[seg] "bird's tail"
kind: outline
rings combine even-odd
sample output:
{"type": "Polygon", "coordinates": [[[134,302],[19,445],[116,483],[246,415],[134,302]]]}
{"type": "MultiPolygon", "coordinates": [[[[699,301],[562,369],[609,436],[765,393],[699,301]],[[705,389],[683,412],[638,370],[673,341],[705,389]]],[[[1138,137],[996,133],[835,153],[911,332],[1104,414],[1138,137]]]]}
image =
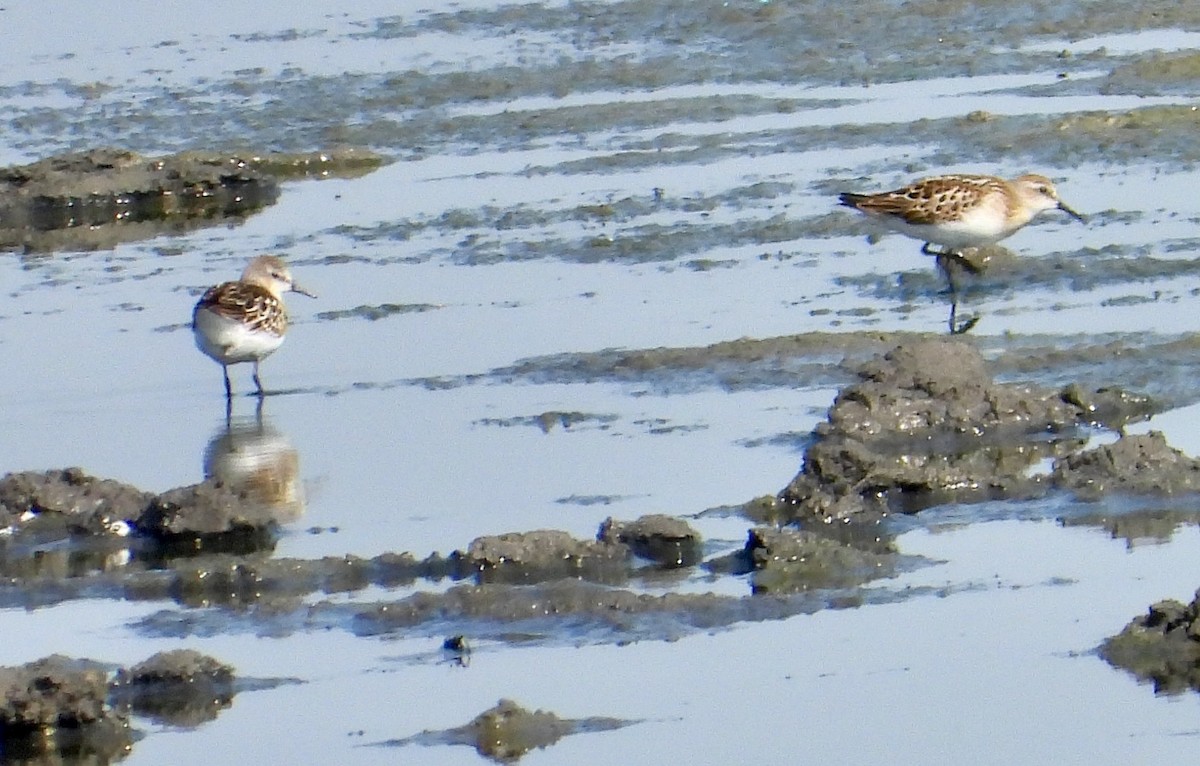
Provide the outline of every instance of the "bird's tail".
{"type": "Polygon", "coordinates": [[[853,193],[843,193],[839,194],[839,204],[856,209],[860,209],[861,204],[866,200],[868,195],[853,193]]]}

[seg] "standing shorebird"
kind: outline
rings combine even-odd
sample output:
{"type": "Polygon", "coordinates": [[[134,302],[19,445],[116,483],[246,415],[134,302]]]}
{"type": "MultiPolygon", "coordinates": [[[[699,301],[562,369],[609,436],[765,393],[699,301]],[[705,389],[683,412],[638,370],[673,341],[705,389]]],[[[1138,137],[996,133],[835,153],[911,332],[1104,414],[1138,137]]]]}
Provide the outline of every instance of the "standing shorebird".
{"type": "Polygon", "coordinates": [[[1086,220],[1059,199],[1054,184],[1044,176],[1028,173],[1011,180],[982,175],[945,175],[922,179],[900,189],[874,194],[842,193],[839,197],[840,204],[856,209],[891,229],[924,242],[922,253],[937,256],[939,265],[946,273],[952,293],[956,287],[944,259],[953,259],[974,273],[979,270],[962,256],[962,250],[993,244],[1015,233],[1043,211],[1057,209],[1080,221],[1086,220]],[[930,248],[935,244],[941,246],[941,251],[930,248]]]}
{"type": "Polygon", "coordinates": [[[288,324],[288,315],[282,296],[284,292],[290,291],[316,298],[295,282],[283,259],[275,256],[260,256],[251,261],[237,281],[225,282],[207,290],[194,308],[192,327],[197,348],[222,365],[227,400],[233,396],[228,370],[228,365],[249,362],[254,364],[253,378],[260,398],[265,394],[259,375],[259,362],[272,353],[283,343],[288,324]]]}

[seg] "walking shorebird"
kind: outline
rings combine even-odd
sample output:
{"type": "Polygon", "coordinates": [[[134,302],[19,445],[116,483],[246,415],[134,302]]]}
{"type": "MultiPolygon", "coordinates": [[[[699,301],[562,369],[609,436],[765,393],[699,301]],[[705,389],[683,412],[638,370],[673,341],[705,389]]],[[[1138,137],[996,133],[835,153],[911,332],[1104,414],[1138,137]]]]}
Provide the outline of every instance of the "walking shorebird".
{"type": "Polygon", "coordinates": [[[260,256],[251,261],[238,280],[222,283],[207,290],[194,308],[192,326],[196,345],[205,354],[222,365],[227,400],[233,396],[228,367],[233,364],[252,362],[254,367],[253,378],[260,398],[265,394],[259,374],[259,362],[278,349],[284,340],[288,324],[288,315],[282,295],[289,291],[316,298],[296,283],[283,260],[275,256],[260,256]]]}
{"type": "Polygon", "coordinates": [[[841,204],[859,211],[888,228],[923,242],[922,253],[937,256],[938,267],[946,276],[952,299],[956,305],[957,287],[950,269],[950,262],[955,262],[974,274],[981,270],[962,255],[964,250],[993,244],[1012,235],[1044,211],[1057,209],[1082,222],[1085,218],[1060,200],[1054,184],[1043,175],[1028,174],[1009,180],[987,175],[952,174],[925,178],[901,188],[876,194],[841,193],[838,198],[841,204]]]}

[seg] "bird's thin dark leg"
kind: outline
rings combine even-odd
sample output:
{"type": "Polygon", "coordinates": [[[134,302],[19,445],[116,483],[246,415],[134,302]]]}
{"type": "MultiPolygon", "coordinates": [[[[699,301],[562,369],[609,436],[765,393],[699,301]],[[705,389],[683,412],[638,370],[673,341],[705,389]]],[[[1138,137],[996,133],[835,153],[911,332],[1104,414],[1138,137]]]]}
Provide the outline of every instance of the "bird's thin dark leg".
{"type": "Polygon", "coordinates": [[[263,408],[265,400],[264,396],[259,396],[256,403],[255,412],[256,425],[260,432],[263,426],[262,420],[263,416],[263,408]]]}
{"type": "Polygon", "coordinates": [[[949,334],[956,335],[964,334],[971,330],[980,320],[980,316],[976,315],[959,324],[957,320],[957,300],[951,303],[948,320],[949,334]]]}
{"type": "Polygon", "coordinates": [[[954,254],[947,252],[935,253],[936,257],[936,262],[938,270],[944,274],[948,286],[952,304],[957,302],[957,286],[951,266],[951,259],[954,254]]]}
{"type": "Polygon", "coordinates": [[[259,375],[259,364],[257,360],[254,363],[253,379],[257,388],[257,394],[260,398],[264,396],[265,392],[259,375]]]}
{"type": "Polygon", "coordinates": [[[945,275],[949,289],[950,305],[948,320],[948,327],[951,335],[964,334],[973,328],[979,320],[979,316],[973,316],[959,325],[957,318],[958,302],[958,288],[954,275],[953,264],[957,263],[973,273],[980,273],[976,267],[963,257],[961,253],[947,248],[939,252],[929,248],[929,242],[922,249],[923,253],[935,255],[938,269],[945,275]]]}
{"type": "Polygon", "coordinates": [[[225,424],[227,432],[232,428],[232,398],[227,396],[225,402],[225,424]]]}
{"type": "Polygon", "coordinates": [[[228,368],[226,365],[222,365],[224,379],[224,383],[226,399],[229,400],[232,398],[232,390],[231,383],[228,372],[228,368]]]}

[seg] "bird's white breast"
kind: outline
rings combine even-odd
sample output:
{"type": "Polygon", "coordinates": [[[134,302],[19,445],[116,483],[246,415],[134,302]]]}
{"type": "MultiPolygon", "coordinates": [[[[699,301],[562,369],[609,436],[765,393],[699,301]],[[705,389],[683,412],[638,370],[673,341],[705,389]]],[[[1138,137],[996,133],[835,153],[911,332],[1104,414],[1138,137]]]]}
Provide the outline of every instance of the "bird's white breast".
{"type": "Polygon", "coordinates": [[[271,354],[283,344],[284,336],[254,329],[242,322],[202,308],[195,315],[193,329],[196,345],[205,354],[222,364],[233,364],[260,360],[271,354]]]}

